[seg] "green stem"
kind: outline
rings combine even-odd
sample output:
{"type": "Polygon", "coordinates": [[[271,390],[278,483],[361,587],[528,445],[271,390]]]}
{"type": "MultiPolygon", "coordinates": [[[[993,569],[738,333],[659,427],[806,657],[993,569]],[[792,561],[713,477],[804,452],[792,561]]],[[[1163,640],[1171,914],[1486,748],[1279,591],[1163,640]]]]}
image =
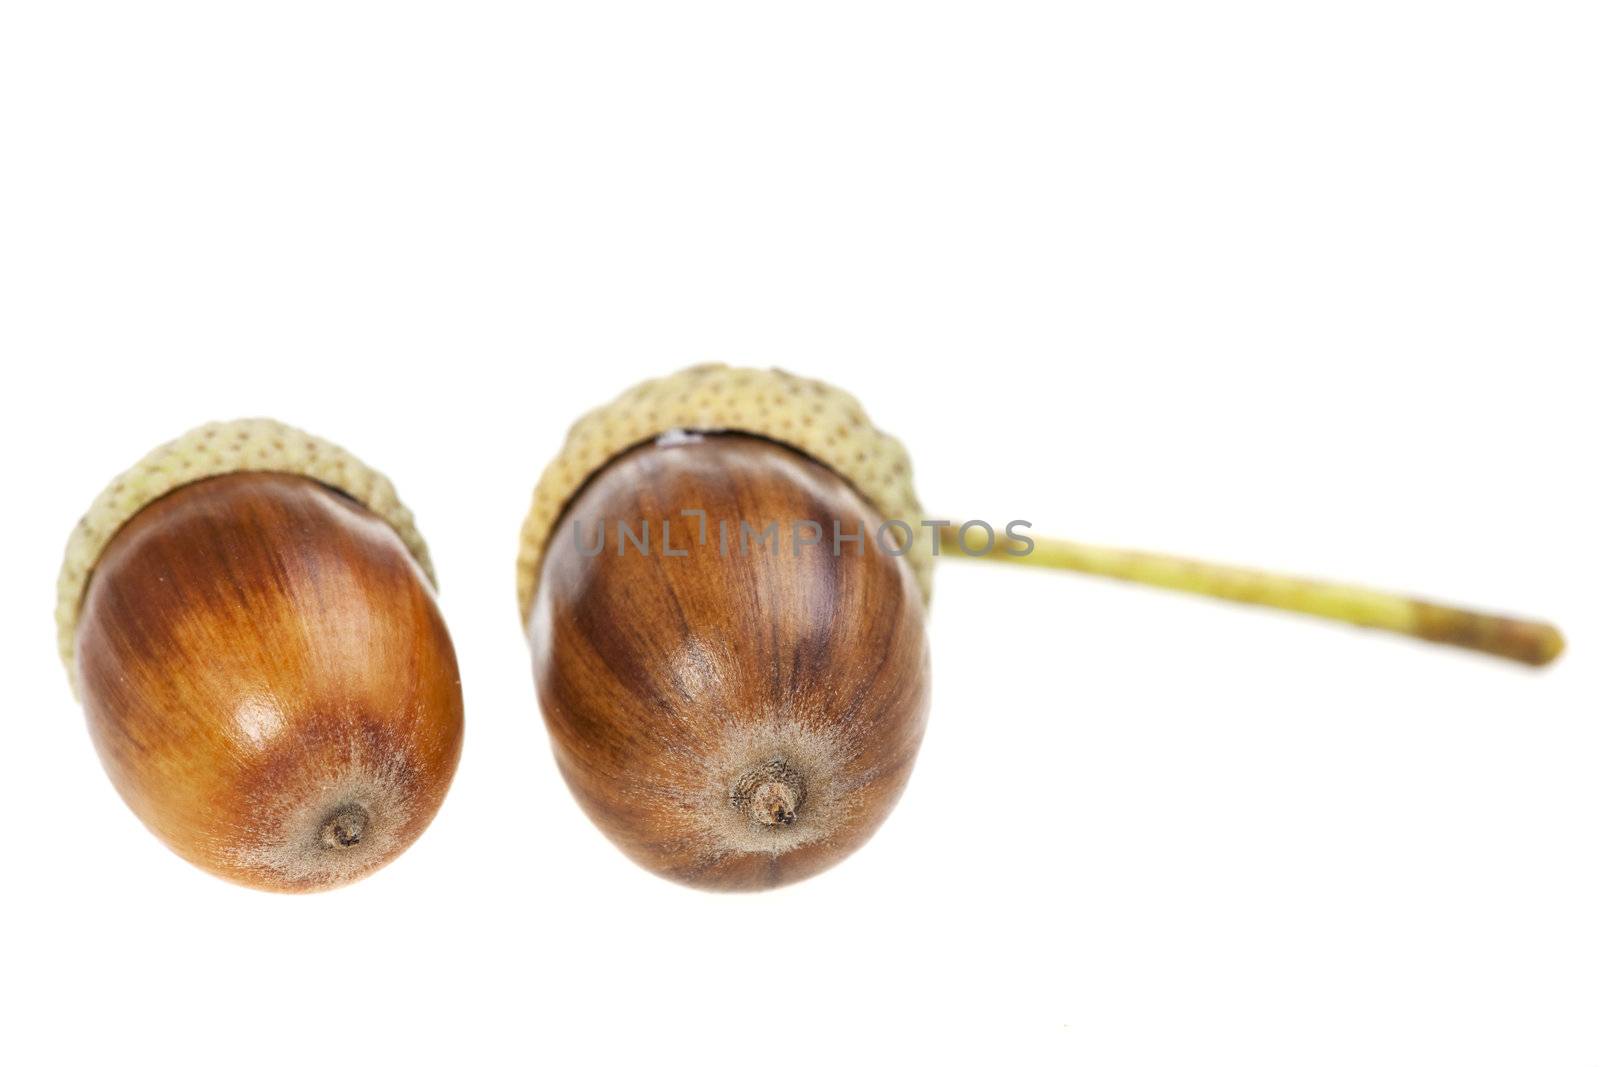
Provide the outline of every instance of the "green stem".
{"type": "MultiPolygon", "coordinates": [[[[1448,644],[1537,666],[1553,663],[1566,646],[1560,631],[1548,623],[1481,612],[1357,586],[1306,579],[1140,551],[1107,548],[1054,539],[1033,538],[1034,548],[1026,554],[1015,554],[1027,547],[1020,541],[998,533],[992,551],[971,557],[961,548],[958,522],[940,528],[941,557],[980,559],[1079,572],[1220,599],[1261,606],[1403,634],[1428,641],[1448,644]]],[[[968,539],[974,550],[981,547],[976,536],[968,539]]]]}

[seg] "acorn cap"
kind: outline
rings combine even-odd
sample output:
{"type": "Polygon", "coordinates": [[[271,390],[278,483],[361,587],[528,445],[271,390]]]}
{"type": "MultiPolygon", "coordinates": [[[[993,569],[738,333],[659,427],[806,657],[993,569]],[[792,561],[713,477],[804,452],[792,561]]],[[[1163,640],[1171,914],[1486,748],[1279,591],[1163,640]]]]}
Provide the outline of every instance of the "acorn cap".
{"type": "Polygon", "coordinates": [[[145,506],[175,489],[207,478],[239,472],[271,472],[304,476],[352,498],[392,526],[435,589],[436,581],[425,542],[416,529],[411,512],[400,502],[390,480],[340,447],[318,437],[270,419],[258,418],[206,424],[152,451],[103,490],[71,533],[58,581],[57,620],[59,651],[75,691],[74,650],[76,628],[87,584],[102,553],[119,529],[145,506]]]}
{"type": "Polygon", "coordinates": [[[904,558],[912,568],[926,603],[930,595],[932,567],[931,538],[914,528],[924,515],[913,487],[909,455],[901,442],[874,427],[854,396],[836,387],[774,369],[733,368],[720,364],[700,364],[663,378],[642,382],[609,403],[587,413],[571,427],[561,452],[545,469],[535,489],[532,504],[522,528],[518,560],[517,588],[521,617],[525,622],[531,609],[545,547],[568,502],[590,478],[616,456],[671,431],[746,433],[777,441],[820,461],[849,482],[886,519],[909,523],[918,534],[904,558]]]}

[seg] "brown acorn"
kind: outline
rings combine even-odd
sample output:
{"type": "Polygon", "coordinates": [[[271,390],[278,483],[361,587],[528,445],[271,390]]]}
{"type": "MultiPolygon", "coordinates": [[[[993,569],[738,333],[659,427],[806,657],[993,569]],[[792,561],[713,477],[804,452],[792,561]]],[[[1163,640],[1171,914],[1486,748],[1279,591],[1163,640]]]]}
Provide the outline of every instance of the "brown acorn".
{"type": "Polygon", "coordinates": [[[575,423],[562,452],[541,477],[522,535],[517,588],[539,696],[558,766],[586,813],[627,855],[655,873],[704,889],[752,889],[782,885],[820,871],[859,846],[885,818],[905,785],[924,729],[929,692],[925,610],[934,558],[971,557],[1076,571],[1354,623],[1542,666],[1559,656],[1564,642],[1555,627],[1366,589],[1026,535],[1027,523],[955,523],[923,519],[904,448],[869,424],[855,400],[836,388],[777,372],[704,365],[640,385],[575,423]]]}
{"type": "Polygon", "coordinates": [[[462,700],[455,654],[433,596],[425,549],[387,481],[332,445],[275,423],[257,420],[204,427],[157,452],[110,487],[74,534],[62,580],[63,650],[97,750],[116,788],[137,816],[176,853],[207,871],[250,887],[284,891],[323,890],[358,879],[395,858],[428,826],[449,787],[462,745],[462,700]]]}
{"type": "Polygon", "coordinates": [[[634,449],[610,463],[573,502],[562,527],[594,532],[607,550],[588,555],[575,536],[558,536],[549,548],[530,628],[539,691],[559,766],[582,806],[625,852],[651,870],[700,886],[742,890],[783,884],[824,869],[855,848],[885,818],[905,784],[923,733],[928,701],[928,654],[921,596],[910,568],[900,559],[876,551],[833,555],[793,543],[840,520],[847,530],[876,529],[882,518],[837,474],[785,446],[743,435],[715,435],[634,449]],[[745,527],[709,531],[702,545],[688,511],[741,516],[745,527]],[[623,540],[615,521],[624,515],[629,529],[659,539],[648,555],[623,540]],[[722,538],[750,540],[753,531],[767,534],[758,551],[717,550],[722,538]]]}

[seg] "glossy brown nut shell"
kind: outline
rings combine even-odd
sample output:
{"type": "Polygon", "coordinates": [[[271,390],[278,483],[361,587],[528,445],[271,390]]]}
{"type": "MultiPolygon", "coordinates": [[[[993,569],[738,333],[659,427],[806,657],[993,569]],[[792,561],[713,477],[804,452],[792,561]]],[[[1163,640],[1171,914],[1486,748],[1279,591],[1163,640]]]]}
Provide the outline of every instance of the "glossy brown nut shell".
{"type": "Polygon", "coordinates": [[[883,821],[907,782],[925,725],[930,690],[922,595],[906,562],[872,544],[883,520],[838,474],[787,447],[745,435],[723,434],[641,446],[613,460],[573,499],[549,543],[528,630],[540,700],[560,769],[584,810],[627,855],[658,874],[704,889],[757,889],[787,884],[825,869],[858,847],[883,821]],[[796,546],[796,523],[818,523],[822,544],[796,546]],[[634,532],[649,528],[649,551],[618,538],[618,519],[634,532]],[[861,555],[852,541],[832,553],[834,520],[845,535],[866,532],[861,555]],[[775,523],[778,536],[764,548],[754,538],[775,523]],[[588,555],[603,525],[606,539],[598,554],[588,555]],[[699,520],[689,510],[706,513],[704,544],[699,520]],[[741,521],[751,528],[741,546],[741,521]]]}
{"type": "Polygon", "coordinates": [[[442,802],[459,758],[463,724],[460,680],[452,645],[425,577],[392,527],[350,499],[304,476],[237,472],[183,486],[143,508],[111,540],[92,574],[77,631],[76,670],[91,735],[114,785],[138,817],[177,854],[214,874],[255,888],[289,891],[325,889],[360,878],[393,859],[423,832],[442,802]]]}

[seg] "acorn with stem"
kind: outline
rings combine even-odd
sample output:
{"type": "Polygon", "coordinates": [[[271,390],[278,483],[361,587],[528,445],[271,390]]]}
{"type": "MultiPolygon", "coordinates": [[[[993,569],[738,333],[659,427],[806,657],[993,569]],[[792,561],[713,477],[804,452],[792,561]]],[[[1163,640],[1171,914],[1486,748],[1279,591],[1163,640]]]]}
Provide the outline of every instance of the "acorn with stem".
{"type": "Polygon", "coordinates": [[[923,518],[903,446],[871,425],[855,398],[832,386],[774,371],[703,365],[638,386],[579,420],[539,482],[521,535],[517,590],[540,702],[559,768],[582,808],[625,854],[657,874],[703,889],[759,889],[787,884],[825,869],[861,845],[889,814],[907,781],[925,727],[930,693],[925,617],[935,559],[969,557],[1077,571],[1379,628],[1541,666],[1556,659],[1564,643],[1549,624],[1486,614],[1393,594],[1151,554],[1100,548],[923,518]]]}
{"type": "Polygon", "coordinates": [[[71,536],[59,583],[57,617],[61,653],[103,765],[130,809],[174,852],[215,875],[256,888],[284,891],[324,890],[363,877],[395,858],[427,827],[443,799],[460,756],[463,700],[453,647],[435,601],[427,548],[387,479],[335,445],[275,422],[261,419],[206,425],[153,452],[107,487],[71,536]]]}

